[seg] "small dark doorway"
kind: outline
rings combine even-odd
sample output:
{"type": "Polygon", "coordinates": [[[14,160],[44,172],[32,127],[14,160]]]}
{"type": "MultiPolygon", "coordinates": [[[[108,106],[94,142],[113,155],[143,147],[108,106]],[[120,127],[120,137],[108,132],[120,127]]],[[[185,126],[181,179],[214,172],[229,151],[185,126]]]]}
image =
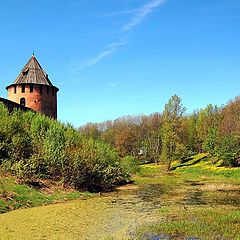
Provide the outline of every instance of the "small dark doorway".
{"type": "Polygon", "coordinates": [[[21,98],[20,101],[20,105],[24,106],[25,107],[26,106],[26,102],[25,98],[21,98]]]}

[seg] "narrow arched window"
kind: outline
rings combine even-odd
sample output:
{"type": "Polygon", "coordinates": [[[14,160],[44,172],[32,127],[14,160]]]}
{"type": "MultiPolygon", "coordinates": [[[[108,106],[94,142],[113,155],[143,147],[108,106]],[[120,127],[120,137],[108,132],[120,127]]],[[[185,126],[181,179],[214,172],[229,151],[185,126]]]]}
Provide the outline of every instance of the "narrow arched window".
{"type": "Polygon", "coordinates": [[[33,91],[33,85],[30,85],[30,93],[34,92],[33,91]]]}
{"type": "Polygon", "coordinates": [[[26,102],[25,98],[21,98],[20,101],[20,105],[25,106],[26,106],[26,102]]]}
{"type": "Polygon", "coordinates": [[[16,86],[14,86],[14,94],[16,94],[17,90],[16,86]]]}

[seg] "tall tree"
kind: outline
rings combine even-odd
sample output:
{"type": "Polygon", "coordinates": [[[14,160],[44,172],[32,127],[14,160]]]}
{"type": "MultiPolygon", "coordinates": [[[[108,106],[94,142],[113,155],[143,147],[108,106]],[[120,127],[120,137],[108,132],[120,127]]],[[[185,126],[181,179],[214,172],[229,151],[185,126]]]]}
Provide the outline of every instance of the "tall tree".
{"type": "Polygon", "coordinates": [[[195,153],[197,149],[197,135],[196,126],[197,118],[197,114],[195,112],[189,117],[188,122],[188,147],[191,152],[191,153],[195,153]]]}
{"type": "Polygon", "coordinates": [[[170,98],[168,102],[165,106],[163,114],[162,138],[162,149],[161,160],[162,160],[166,163],[168,172],[171,168],[171,162],[178,157],[180,151],[181,153],[184,147],[180,140],[179,133],[179,131],[181,124],[182,117],[186,109],[182,106],[180,96],[179,98],[176,94],[170,98]]]}
{"type": "Polygon", "coordinates": [[[140,131],[141,133],[141,148],[142,150],[143,148],[145,157],[149,162],[153,162],[158,163],[160,154],[161,154],[161,132],[162,118],[161,114],[157,113],[155,113],[149,116],[142,116],[141,119],[140,131]]]}

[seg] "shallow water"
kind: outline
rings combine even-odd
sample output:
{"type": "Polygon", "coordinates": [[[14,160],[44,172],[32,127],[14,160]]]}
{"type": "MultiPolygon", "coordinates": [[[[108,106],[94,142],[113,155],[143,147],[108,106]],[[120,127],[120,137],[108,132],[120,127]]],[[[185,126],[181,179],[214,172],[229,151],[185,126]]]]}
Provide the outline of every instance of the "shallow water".
{"type": "MultiPolygon", "coordinates": [[[[230,205],[239,205],[239,201],[235,194],[239,192],[239,187],[233,191],[227,190],[227,186],[220,187],[215,184],[211,185],[198,181],[187,181],[184,185],[176,186],[174,191],[168,191],[164,189],[160,178],[158,182],[140,185],[131,184],[120,188],[115,192],[104,194],[84,200],[77,200],[69,202],[39,207],[14,211],[0,215],[0,239],[67,239],[71,240],[78,239],[82,240],[87,239],[134,239],[136,228],[145,225],[159,223],[164,221],[160,214],[159,209],[167,203],[171,202],[172,204],[198,206],[231,204],[230,205]],[[214,194],[207,197],[207,194],[214,194]]],[[[171,239],[170,236],[164,234],[157,236],[146,233],[142,239],[148,239],[152,240],[161,239],[171,239]]],[[[175,239],[184,239],[182,238],[172,238],[175,239]]]]}
{"type": "Polygon", "coordinates": [[[134,235],[136,227],[142,224],[154,223],[158,218],[158,211],[159,205],[145,197],[140,190],[132,185],[112,193],[104,194],[101,196],[90,198],[86,200],[81,200],[28,209],[17,210],[12,212],[0,215],[0,239],[112,239],[126,239],[134,235]]]}

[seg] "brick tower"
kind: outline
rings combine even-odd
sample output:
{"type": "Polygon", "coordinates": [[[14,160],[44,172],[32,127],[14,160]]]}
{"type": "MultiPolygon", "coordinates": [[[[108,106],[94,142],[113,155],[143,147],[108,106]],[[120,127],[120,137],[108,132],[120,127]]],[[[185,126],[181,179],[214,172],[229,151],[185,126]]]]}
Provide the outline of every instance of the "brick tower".
{"type": "Polygon", "coordinates": [[[55,119],[57,118],[57,93],[59,90],[57,87],[53,86],[48,77],[48,76],[42,68],[33,53],[33,55],[24,67],[14,82],[14,83],[6,87],[8,94],[8,99],[12,101],[32,109],[33,110],[44,114],[55,119]]]}

